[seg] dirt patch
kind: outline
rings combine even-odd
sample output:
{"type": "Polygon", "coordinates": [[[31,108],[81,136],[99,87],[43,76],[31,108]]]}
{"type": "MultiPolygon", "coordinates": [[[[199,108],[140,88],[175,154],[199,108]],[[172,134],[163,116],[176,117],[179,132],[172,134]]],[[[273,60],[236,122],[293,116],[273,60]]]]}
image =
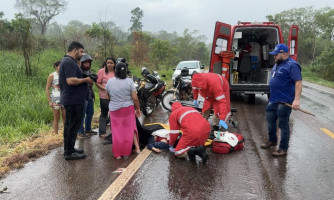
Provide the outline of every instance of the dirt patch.
{"type": "MultiPolygon", "coordinates": [[[[28,138],[18,143],[14,144],[9,144],[4,146],[0,146],[1,152],[4,152],[0,158],[0,179],[4,178],[10,170],[16,169],[24,167],[24,164],[35,159],[47,154],[52,150],[62,145],[63,143],[63,134],[60,134],[64,131],[61,129],[58,134],[54,134],[52,129],[47,132],[39,133],[28,138]]],[[[93,118],[92,127],[98,127],[98,119],[99,113],[95,113],[93,118]]]]}
{"type": "Polygon", "coordinates": [[[19,143],[14,147],[10,147],[10,146],[6,149],[6,147],[2,147],[7,150],[4,156],[0,158],[0,178],[3,178],[10,170],[20,168],[24,166],[24,164],[30,161],[48,153],[53,149],[59,147],[63,142],[63,138],[62,134],[55,135],[51,130],[46,133],[40,133],[24,140],[19,143]]]}

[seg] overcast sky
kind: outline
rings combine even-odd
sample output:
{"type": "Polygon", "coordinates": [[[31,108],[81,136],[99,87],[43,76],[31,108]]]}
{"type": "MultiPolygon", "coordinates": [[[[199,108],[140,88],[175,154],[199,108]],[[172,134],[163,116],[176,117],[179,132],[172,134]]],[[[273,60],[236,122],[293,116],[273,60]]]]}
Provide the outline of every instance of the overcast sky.
{"type": "MultiPolygon", "coordinates": [[[[139,6],[143,10],[144,16],[142,20],[143,27],[143,31],[157,32],[164,29],[168,32],[172,32],[176,31],[180,36],[187,27],[191,31],[198,30],[200,35],[205,35],[208,39],[209,43],[212,39],[215,22],[219,21],[231,24],[235,24],[239,21],[258,21],[256,22],[266,21],[265,15],[276,14],[288,9],[312,6],[317,9],[327,6],[334,8],[334,0],[281,0],[277,1],[269,0],[177,0],[69,0],[65,11],[54,18],[53,20],[65,26],[70,20],[78,20],[89,25],[93,22],[106,21],[113,21],[126,32],[131,25],[130,21],[131,15],[130,11],[139,6]]],[[[4,11],[4,18],[9,20],[14,18],[14,13],[20,12],[14,7],[16,0],[0,0],[0,11],[4,11]]]]}

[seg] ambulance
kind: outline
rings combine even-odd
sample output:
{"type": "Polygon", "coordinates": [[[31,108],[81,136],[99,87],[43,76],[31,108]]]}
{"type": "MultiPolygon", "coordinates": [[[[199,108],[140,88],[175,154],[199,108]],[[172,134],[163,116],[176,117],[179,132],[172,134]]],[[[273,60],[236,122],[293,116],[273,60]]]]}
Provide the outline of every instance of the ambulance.
{"type": "MultiPolygon", "coordinates": [[[[275,62],[273,56],[268,53],[274,50],[275,46],[280,43],[284,43],[282,32],[280,26],[271,22],[238,22],[238,24],[233,26],[229,24],[216,21],[214,35],[211,53],[209,73],[210,72],[221,74],[229,81],[231,92],[231,94],[244,94],[249,95],[251,101],[255,101],[255,94],[266,94],[270,95],[269,86],[270,74],[275,62]]],[[[298,25],[291,25],[289,33],[289,37],[286,43],[290,50],[290,56],[297,61],[298,33],[298,25]]]]}

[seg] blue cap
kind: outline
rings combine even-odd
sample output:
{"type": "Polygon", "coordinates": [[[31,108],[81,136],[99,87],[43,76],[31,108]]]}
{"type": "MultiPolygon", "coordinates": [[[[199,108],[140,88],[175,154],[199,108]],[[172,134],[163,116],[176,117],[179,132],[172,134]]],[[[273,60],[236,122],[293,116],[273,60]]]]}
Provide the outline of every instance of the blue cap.
{"type": "Polygon", "coordinates": [[[289,51],[288,45],[287,47],[285,44],[277,44],[274,50],[275,51],[269,52],[271,55],[276,55],[280,53],[288,53],[289,51]]]}

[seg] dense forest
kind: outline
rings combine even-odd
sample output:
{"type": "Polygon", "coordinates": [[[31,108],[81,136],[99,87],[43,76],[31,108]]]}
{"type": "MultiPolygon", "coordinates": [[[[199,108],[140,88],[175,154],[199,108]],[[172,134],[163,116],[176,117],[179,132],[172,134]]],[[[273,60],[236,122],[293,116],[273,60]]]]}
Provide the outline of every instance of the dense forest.
{"type": "MultiPolygon", "coordinates": [[[[129,30],[123,30],[110,19],[100,20],[90,25],[80,21],[71,21],[65,25],[50,21],[56,16],[67,6],[67,2],[63,0],[16,0],[16,5],[22,12],[16,14],[15,18],[11,20],[5,18],[5,11],[0,11],[0,81],[1,89],[0,104],[2,105],[0,115],[0,145],[18,141],[25,137],[51,127],[47,124],[52,121],[52,112],[48,107],[45,92],[45,85],[47,77],[53,70],[52,66],[55,61],[60,60],[65,53],[70,42],[76,40],[82,42],[85,47],[85,51],[93,57],[93,71],[98,69],[106,57],[125,57],[130,64],[130,68],[137,76],[140,67],[145,66],[152,70],[157,70],[162,74],[167,74],[167,81],[173,71],[172,70],[179,61],[192,59],[199,60],[205,65],[209,64],[211,45],[205,43],[206,39],[204,35],[199,35],[198,30],[191,31],[185,27],[182,35],[161,30],[154,33],[143,30],[142,18],[145,13],[138,7],[133,9],[129,14],[132,18],[128,23],[132,25],[129,30]]],[[[299,44],[298,49],[299,55],[298,60],[306,70],[328,81],[334,82],[334,50],[333,46],[334,14],[334,9],[327,7],[320,9],[310,7],[287,10],[277,14],[266,16],[268,20],[280,25],[286,39],[290,25],[295,24],[299,26],[299,44]]]]}

